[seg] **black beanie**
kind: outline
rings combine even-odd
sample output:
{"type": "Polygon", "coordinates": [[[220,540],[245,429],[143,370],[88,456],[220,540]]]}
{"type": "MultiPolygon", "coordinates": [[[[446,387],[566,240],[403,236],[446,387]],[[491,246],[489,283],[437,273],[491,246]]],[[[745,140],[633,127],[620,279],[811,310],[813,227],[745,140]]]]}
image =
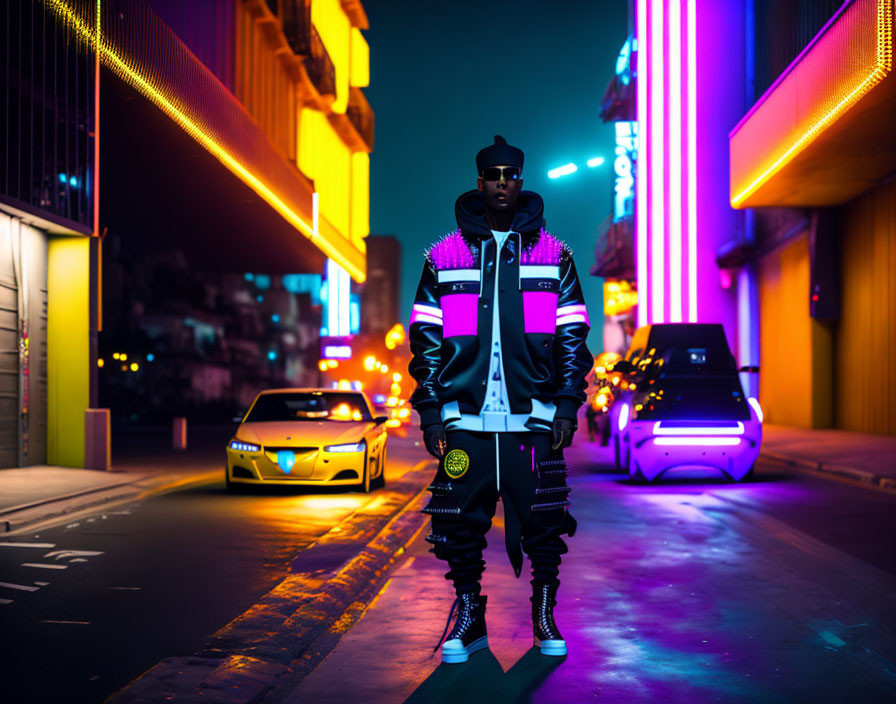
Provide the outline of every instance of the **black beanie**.
{"type": "Polygon", "coordinates": [[[524,157],[522,150],[507,144],[506,140],[501,135],[495,135],[494,140],[494,144],[480,150],[476,157],[476,163],[479,174],[481,175],[484,169],[496,165],[507,165],[516,166],[522,169],[523,165],[524,157]]]}

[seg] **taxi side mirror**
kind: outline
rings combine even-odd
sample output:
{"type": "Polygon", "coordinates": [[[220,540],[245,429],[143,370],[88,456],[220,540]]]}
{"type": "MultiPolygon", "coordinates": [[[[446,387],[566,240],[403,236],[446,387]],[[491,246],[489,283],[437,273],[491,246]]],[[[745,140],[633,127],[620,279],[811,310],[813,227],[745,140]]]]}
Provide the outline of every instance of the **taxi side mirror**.
{"type": "Polygon", "coordinates": [[[388,416],[378,416],[374,419],[376,425],[380,425],[384,423],[388,420],[388,416]]]}

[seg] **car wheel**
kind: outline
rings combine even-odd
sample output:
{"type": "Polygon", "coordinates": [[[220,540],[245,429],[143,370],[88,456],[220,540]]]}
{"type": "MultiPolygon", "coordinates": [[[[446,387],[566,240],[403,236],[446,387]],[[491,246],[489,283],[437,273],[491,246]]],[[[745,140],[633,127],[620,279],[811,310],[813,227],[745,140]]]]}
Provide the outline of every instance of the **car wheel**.
{"type": "Polygon", "coordinates": [[[629,483],[637,485],[643,485],[647,483],[647,481],[643,474],[636,464],[632,452],[629,450],[628,457],[628,461],[629,483]]]}
{"type": "Polygon", "coordinates": [[[750,468],[746,474],[738,480],[735,480],[739,483],[755,481],[755,462],[750,468]]]}
{"type": "Polygon", "coordinates": [[[379,474],[372,484],[375,489],[382,489],[385,485],[385,477],[386,455],[386,446],[384,445],[379,456],[378,464],[379,468],[379,474]]]}
{"type": "Polygon", "coordinates": [[[229,469],[225,467],[225,487],[227,492],[232,493],[237,493],[242,487],[238,484],[232,482],[230,476],[229,469]]]}
{"type": "Polygon", "coordinates": [[[371,490],[370,462],[369,458],[365,455],[364,465],[362,479],[358,488],[364,493],[369,493],[371,490]]]}

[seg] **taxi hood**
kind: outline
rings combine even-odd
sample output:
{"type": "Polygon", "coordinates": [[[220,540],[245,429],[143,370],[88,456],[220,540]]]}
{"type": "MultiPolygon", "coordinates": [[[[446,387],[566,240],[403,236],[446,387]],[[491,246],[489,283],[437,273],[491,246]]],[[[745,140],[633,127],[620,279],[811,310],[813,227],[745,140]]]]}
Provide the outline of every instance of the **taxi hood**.
{"type": "Polygon", "coordinates": [[[283,446],[287,445],[304,446],[317,446],[344,443],[359,442],[372,425],[374,421],[326,421],[303,420],[305,421],[287,421],[253,422],[241,424],[235,435],[242,441],[268,446],[283,446]]]}

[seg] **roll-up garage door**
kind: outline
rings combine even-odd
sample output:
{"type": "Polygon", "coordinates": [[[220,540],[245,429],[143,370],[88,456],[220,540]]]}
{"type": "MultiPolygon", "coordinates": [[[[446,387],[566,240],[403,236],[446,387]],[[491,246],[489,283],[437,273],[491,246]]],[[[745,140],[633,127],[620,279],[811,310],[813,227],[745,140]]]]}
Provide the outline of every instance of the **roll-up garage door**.
{"type": "Polygon", "coordinates": [[[18,463],[19,408],[18,333],[18,291],[13,266],[11,230],[14,224],[12,219],[0,212],[0,468],[16,467],[18,463]]]}

